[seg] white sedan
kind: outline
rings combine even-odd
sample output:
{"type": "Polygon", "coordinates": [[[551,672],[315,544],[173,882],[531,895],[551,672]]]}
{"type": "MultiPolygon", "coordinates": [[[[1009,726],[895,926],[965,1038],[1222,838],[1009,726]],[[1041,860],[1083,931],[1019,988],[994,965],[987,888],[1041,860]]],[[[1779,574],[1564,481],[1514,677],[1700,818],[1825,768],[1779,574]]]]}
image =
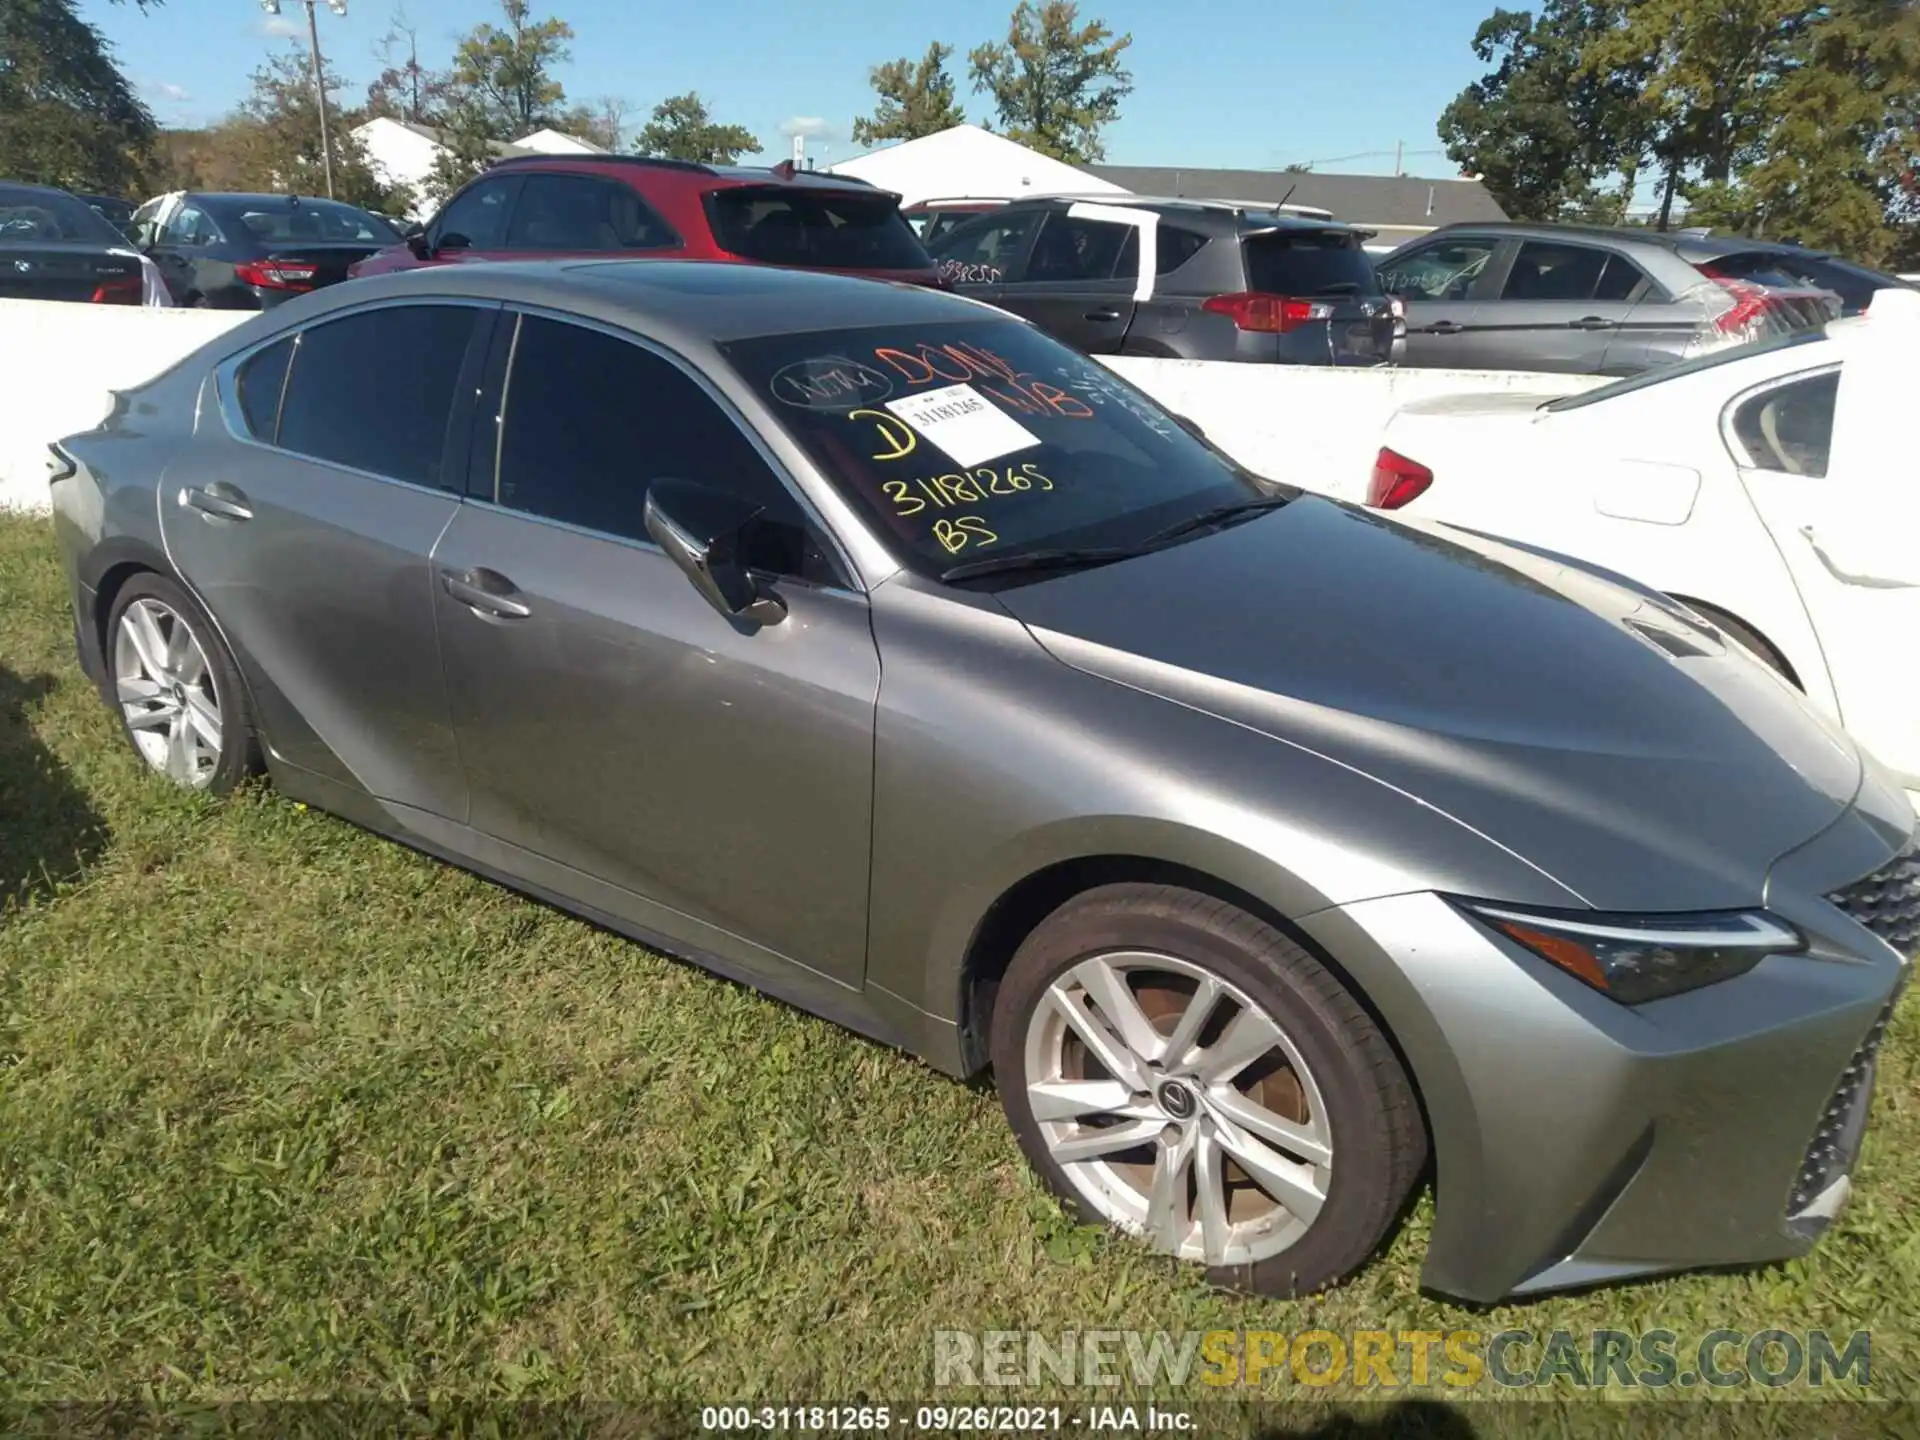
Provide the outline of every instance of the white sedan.
{"type": "Polygon", "coordinates": [[[1914,438],[1920,399],[1911,382],[1920,349],[1920,292],[1881,291],[1862,318],[1723,352],[1572,396],[1458,395],[1409,405],[1390,420],[1367,497],[1374,506],[1508,538],[1611,570],[1684,601],[1796,685],[1898,774],[1920,804],[1920,470],[1914,438]]]}

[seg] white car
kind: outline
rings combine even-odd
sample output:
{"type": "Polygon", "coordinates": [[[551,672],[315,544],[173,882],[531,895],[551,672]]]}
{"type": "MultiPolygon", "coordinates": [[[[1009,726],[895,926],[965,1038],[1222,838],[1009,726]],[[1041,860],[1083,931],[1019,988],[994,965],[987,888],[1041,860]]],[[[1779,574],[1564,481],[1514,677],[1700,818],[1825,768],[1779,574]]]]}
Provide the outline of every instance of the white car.
{"type": "Polygon", "coordinates": [[[1863,317],[1722,352],[1571,396],[1459,395],[1411,404],[1390,419],[1369,488],[1368,504],[1513,540],[1614,571],[1683,601],[1796,685],[1901,777],[1920,805],[1920,466],[1913,437],[1920,397],[1910,381],[1920,356],[1920,292],[1879,291],[1863,317]]]}

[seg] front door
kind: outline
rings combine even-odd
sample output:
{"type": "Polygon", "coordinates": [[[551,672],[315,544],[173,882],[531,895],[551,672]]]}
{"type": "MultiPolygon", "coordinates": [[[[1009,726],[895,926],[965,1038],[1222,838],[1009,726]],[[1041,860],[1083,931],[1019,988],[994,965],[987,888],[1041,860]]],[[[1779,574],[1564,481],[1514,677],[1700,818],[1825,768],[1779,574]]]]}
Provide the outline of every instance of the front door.
{"type": "Polygon", "coordinates": [[[1463,237],[1436,241],[1400,252],[1382,263],[1378,271],[1383,289],[1405,303],[1407,332],[1404,364],[1428,368],[1469,367],[1488,363],[1475,357],[1483,348],[1474,331],[1500,243],[1494,239],[1463,237]]]}
{"type": "Polygon", "coordinates": [[[1008,276],[1018,270],[1047,211],[1043,207],[1029,206],[978,217],[953,229],[928,248],[942,280],[959,294],[996,304],[1000,302],[1008,276]]]}
{"type": "Polygon", "coordinates": [[[464,506],[435,552],[439,617],[454,722],[472,793],[471,827],[558,866],[553,883],[632,922],[763,971],[788,960],[848,985],[864,976],[874,730],[880,668],[864,597],[841,579],[784,481],[713,394],[675,361],[620,334],[527,316],[515,341],[493,492],[464,506]],[[649,481],[669,476],[743,491],[764,505],[755,560],[789,606],[783,622],[759,627],[720,616],[646,535],[642,514],[649,481]]]}
{"type": "Polygon", "coordinates": [[[168,550],[234,648],[280,761],[376,796],[456,820],[465,812],[464,790],[440,672],[429,556],[462,502],[446,471],[456,395],[478,325],[493,312],[466,304],[385,305],[314,325],[221,370],[219,403],[200,422],[229,431],[221,444],[196,447],[163,475],[160,515],[168,550]]]}
{"type": "MultiPolygon", "coordinates": [[[[997,303],[1088,355],[1119,353],[1134,316],[1139,285],[1140,225],[1087,216],[1077,207],[1050,211],[1024,264],[1004,281],[997,303]]],[[[1150,223],[1152,215],[1134,211],[1150,223]]]]}

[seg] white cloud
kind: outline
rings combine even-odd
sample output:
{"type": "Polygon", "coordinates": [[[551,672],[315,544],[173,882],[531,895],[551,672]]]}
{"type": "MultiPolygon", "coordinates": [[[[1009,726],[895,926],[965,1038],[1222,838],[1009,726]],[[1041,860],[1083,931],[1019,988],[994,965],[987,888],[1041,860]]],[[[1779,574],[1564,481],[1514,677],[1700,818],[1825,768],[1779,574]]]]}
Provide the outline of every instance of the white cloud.
{"type": "Polygon", "coordinates": [[[781,134],[789,137],[800,136],[812,139],[826,139],[835,135],[835,127],[822,117],[814,116],[794,116],[782,122],[779,128],[781,134]]]}
{"type": "Polygon", "coordinates": [[[303,32],[303,27],[296,21],[284,15],[263,16],[258,23],[259,33],[269,38],[292,38],[300,36],[303,32]]]}
{"type": "Polygon", "coordinates": [[[155,96],[164,101],[175,104],[187,102],[192,98],[190,92],[183,87],[173,83],[159,82],[150,87],[155,96]]]}

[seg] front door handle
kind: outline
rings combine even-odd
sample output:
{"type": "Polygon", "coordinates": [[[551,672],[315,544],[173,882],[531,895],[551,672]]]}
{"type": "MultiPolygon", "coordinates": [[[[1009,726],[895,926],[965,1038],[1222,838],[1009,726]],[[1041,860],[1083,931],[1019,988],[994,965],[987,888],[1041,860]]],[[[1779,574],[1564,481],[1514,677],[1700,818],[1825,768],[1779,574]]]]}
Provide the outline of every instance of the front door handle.
{"type": "Polygon", "coordinates": [[[253,513],[244,494],[234,487],[217,483],[207,487],[183,487],[178,494],[178,503],[183,507],[196,509],[207,517],[243,523],[253,518],[253,513]]]}
{"type": "Polygon", "coordinates": [[[1597,316],[1587,316],[1570,322],[1570,328],[1585,331],[1594,331],[1618,328],[1620,321],[1597,316]]]}
{"type": "Polygon", "coordinates": [[[1440,321],[1421,328],[1417,333],[1432,335],[1455,335],[1463,332],[1465,327],[1457,322],[1447,321],[1440,321]]]}
{"type": "Polygon", "coordinates": [[[458,574],[442,572],[442,587],[456,600],[483,615],[499,619],[524,619],[532,613],[529,606],[512,598],[516,588],[506,578],[488,570],[480,569],[458,574]]]}
{"type": "Polygon", "coordinates": [[[1107,323],[1118,321],[1121,317],[1120,312],[1113,309],[1101,309],[1085,313],[1083,318],[1091,322],[1107,323]]]}

